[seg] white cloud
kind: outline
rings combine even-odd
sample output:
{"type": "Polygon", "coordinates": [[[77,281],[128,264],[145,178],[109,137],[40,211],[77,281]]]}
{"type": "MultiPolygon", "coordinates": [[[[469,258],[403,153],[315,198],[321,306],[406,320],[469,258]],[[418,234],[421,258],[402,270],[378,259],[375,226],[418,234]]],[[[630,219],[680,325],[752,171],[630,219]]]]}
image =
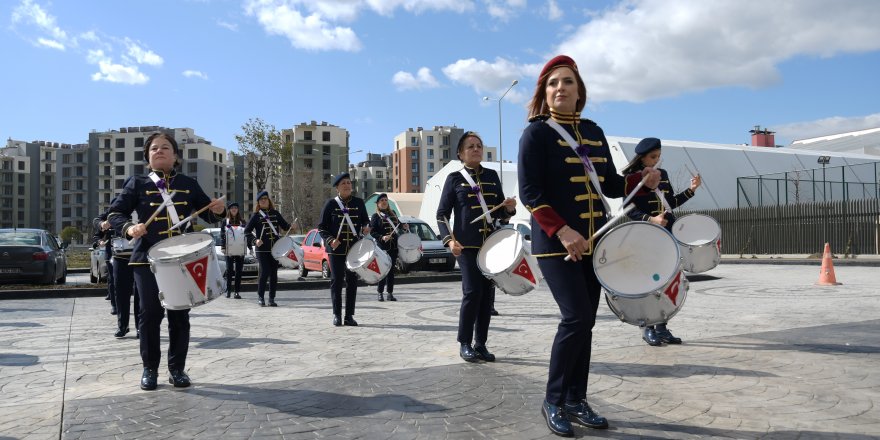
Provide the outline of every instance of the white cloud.
{"type": "Polygon", "coordinates": [[[549,20],[554,21],[559,20],[563,15],[562,11],[557,4],[556,0],[547,0],[547,15],[549,20]]]}
{"type": "Polygon", "coordinates": [[[104,81],[123,84],[136,85],[145,84],[149,81],[149,77],[140,71],[136,65],[127,65],[116,63],[101,50],[89,50],[87,57],[87,61],[91,64],[97,64],[99,68],[99,72],[94,73],[90,78],[94,81],[104,81]]]}
{"type": "Polygon", "coordinates": [[[431,73],[430,69],[426,67],[422,67],[417,72],[415,76],[408,72],[400,71],[395,73],[392,79],[392,83],[396,86],[398,90],[426,89],[439,87],[440,85],[436,79],[431,73]]]}
{"type": "Polygon", "coordinates": [[[128,49],[127,55],[137,63],[140,64],[146,64],[154,66],[161,66],[164,62],[163,58],[152,51],[144,49],[134,42],[126,38],[125,43],[128,49]]]}
{"type": "Polygon", "coordinates": [[[296,1],[274,0],[249,0],[245,8],[247,14],[255,17],[268,33],[283,36],[289,39],[292,45],[297,48],[317,51],[324,50],[358,51],[361,47],[361,43],[352,29],[345,27],[335,27],[326,21],[317,13],[305,16],[295,8],[296,1]]]}
{"type": "Polygon", "coordinates": [[[54,40],[42,38],[38,38],[37,43],[38,45],[46,47],[63,51],[65,50],[64,44],[54,40]]]}
{"type": "Polygon", "coordinates": [[[57,42],[64,42],[68,40],[67,33],[57,25],[56,18],[50,14],[38,4],[36,4],[31,0],[24,0],[12,11],[12,22],[15,24],[23,22],[28,24],[32,24],[43,30],[57,42]]]}
{"type": "Polygon", "coordinates": [[[836,116],[813,121],[797,122],[772,127],[771,130],[776,132],[778,137],[789,140],[805,139],[873,128],[880,128],[880,113],[876,113],[871,115],[856,117],[842,117],[836,116]]]}
{"type": "Polygon", "coordinates": [[[522,83],[510,90],[505,98],[515,102],[523,102],[532,92],[533,80],[528,79],[536,77],[542,66],[537,64],[518,64],[502,58],[498,58],[492,63],[472,58],[457,61],[443,68],[443,73],[452,81],[470,86],[479,94],[488,94],[492,97],[497,97],[505,92],[515,79],[522,83]]]}
{"type": "MultiPolygon", "coordinates": [[[[473,1],[469,0],[366,0],[366,4],[374,11],[385,16],[391,15],[396,8],[401,7],[408,12],[418,14],[431,10],[436,11],[448,11],[457,13],[461,13],[473,10],[474,6],[473,1]]],[[[513,0],[516,1],[525,1],[523,0],[513,0]]]]}
{"type": "Polygon", "coordinates": [[[188,78],[197,78],[205,80],[209,79],[208,78],[207,74],[197,70],[186,70],[182,72],[182,75],[188,78]]]}
{"type": "Polygon", "coordinates": [[[216,23],[219,26],[227,29],[231,31],[237,32],[238,30],[238,25],[234,23],[227,22],[222,20],[217,20],[216,23]]]}
{"type": "Polygon", "coordinates": [[[484,0],[488,12],[490,16],[501,21],[507,21],[523,10],[526,6],[526,0],[484,0]]]}

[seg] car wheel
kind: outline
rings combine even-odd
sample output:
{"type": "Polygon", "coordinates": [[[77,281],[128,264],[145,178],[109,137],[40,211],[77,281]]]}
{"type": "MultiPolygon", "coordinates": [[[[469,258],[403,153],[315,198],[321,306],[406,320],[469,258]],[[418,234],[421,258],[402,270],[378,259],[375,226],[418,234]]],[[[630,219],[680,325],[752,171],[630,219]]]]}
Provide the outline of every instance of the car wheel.
{"type": "Polygon", "coordinates": [[[331,275],[329,266],[328,261],[324,260],[321,265],[321,274],[323,279],[329,279],[331,275]]]}
{"type": "Polygon", "coordinates": [[[61,285],[66,284],[67,270],[65,267],[64,272],[61,278],[57,280],[57,284],[61,285]]]}

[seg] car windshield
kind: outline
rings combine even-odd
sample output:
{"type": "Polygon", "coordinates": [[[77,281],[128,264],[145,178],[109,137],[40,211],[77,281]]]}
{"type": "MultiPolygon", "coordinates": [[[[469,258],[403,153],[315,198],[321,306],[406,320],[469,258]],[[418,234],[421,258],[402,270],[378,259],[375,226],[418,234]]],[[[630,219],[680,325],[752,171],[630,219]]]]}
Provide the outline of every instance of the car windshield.
{"type": "Polygon", "coordinates": [[[304,240],[307,237],[304,235],[294,235],[292,236],[295,243],[299,245],[302,245],[304,240]]]}
{"type": "Polygon", "coordinates": [[[220,232],[218,231],[211,231],[210,233],[212,236],[214,240],[214,245],[217,246],[222,246],[221,238],[220,236],[220,232]]]}
{"type": "Polygon", "coordinates": [[[15,246],[37,246],[41,245],[41,241],[40,234],[36,232],[8,231],[6,232],[0,232],[0,245],[15,246]]]}
{"type": "Polygon", "coordinates": [[[433,231],[427,224],[423,223],[409,223],[409,228],[410,232],[417,234],[422,241],[431,241],[440,240],[437,236],[433,231]]]}

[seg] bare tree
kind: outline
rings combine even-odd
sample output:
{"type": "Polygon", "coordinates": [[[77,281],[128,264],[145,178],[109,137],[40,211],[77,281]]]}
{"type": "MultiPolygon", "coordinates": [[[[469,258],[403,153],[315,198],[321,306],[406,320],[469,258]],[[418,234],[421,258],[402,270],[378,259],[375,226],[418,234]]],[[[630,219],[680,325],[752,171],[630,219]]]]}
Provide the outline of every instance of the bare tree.
{"type": "Polygon", "coordinates": [[[320,219],[320,212],[323,207],[324,199],[320,193],[320,187],[316,187],[314,180],[315,174],[313,170],[301,167],[296,170],[295,183],[293,194],[294,209],[297,225],[301,232],[306,232],[308,229],[316,227],[320,219]]]}
{"type": "Polygon", "coordinates": [[[243,135],[236,134],[235,138],[239,145],[239,150],[246,157],[246,161],[257,186],[257,190],[265,189],[267,182],[274,180],[277,175],[280,162],[282,143],[280,132],[276,130],[274,125],[268,124],[259,118],[252,118],[241,127],[244,133],[243,135]]]}

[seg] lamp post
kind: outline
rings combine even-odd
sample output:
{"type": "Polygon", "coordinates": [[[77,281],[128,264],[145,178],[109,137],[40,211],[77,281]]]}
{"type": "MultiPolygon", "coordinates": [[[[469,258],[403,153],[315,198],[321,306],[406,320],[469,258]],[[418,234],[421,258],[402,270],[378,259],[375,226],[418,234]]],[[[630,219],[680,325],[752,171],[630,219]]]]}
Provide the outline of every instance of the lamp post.
{"type": "Polygon", "coordinates": [[[826,184],[826,178],[825,169],[826,165],[830,162],[830,156],[819,156],[817,162],[822,165],[823,173],[823,201],[827,201],[826,184]]]}
{"type": "Polygon", "coordinates": [[[499,175],[502,191],[503,189],[503,157],[502,134],[501,104],[503,99],[514,86],[518,84],[518,80],[513,80],[511,84],[503,94],[499,98],[495,99],[491,98],[487,96],[483,98],[484,101],[495,100],[498,102],[498,114],[499,136],[499,147],[498,145],[499,153],[499,175]]]}

